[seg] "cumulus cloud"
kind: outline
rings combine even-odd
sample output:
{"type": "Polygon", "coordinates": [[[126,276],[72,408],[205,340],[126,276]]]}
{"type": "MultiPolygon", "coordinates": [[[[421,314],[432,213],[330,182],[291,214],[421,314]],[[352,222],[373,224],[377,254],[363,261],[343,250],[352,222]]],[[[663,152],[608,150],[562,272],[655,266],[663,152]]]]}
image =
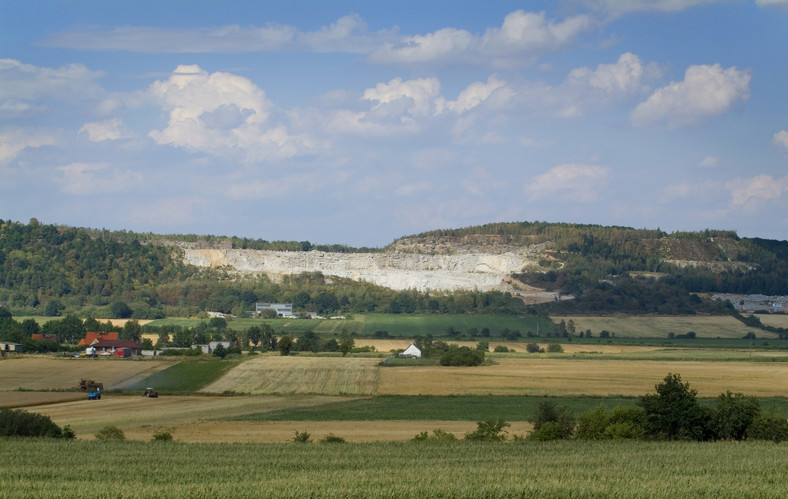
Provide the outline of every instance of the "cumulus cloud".
{"type": "Polygon", "coordinates": [[[223,72],[209,73],[195,65],[179,65],[167,80],[153,82],[148,91],[170,115],[166,129],[150,131],[149,135],[155,142],[218,155],[240,150],[247,160],[281,159],[303,154],[317,145],[307,137],[290,135],[284,125],[272,125],[268,123],[272,105],[263,91],[247,78],[223,72]]]}
{"type": "Polygon", "coordinates": [[[749,179],[736,179],[726,183],[726,188],[731,192],[731,202],[734,207],[741,209],[746,212],[753,212],[765,202],[779,198],[786,192],[788,192],[788,176],[784,176],[779,178],[775,178],[770,175],[762,174],[749,179]]]}
{"type": "Polygon", "coordinates": [[[690,66],[685,73],[685,79],[680,82],[672,82],[667,86],[658,89],[643,103],[639,104],[631,114],[631,121],[638,126],[645,126],[665,122],[670,128],[695,124],[707,117],[720,115],[730,110],[736,103],[748,100],[750,94],[749,85],[751,77],[748,71],[741,71],[733,67],[724,70],[719,64],[690,66]]]}
{"type": "MultiPolygon", "coordinates": [[[[645,11],[668,12],[679,11],[699,4],[719,2],[725,0],[581,0],[579,1],[590,9],[616,16],[629,13],[645,11]]],[[[766,1],[780,1],[778,0],[763,0],[766,1]]]]}
{"type": "Polygon", "coordinates": [[[363,95],[363,99],[375,102],[375,106],[371,112],[385,117],[392,114],[401,115],[401,109],[405,109],[412,116],[433,114],[436,99],[440,96],[440,82],[436,77],[429,78],[408,80],[404,81],[400,78],[393,79],[387,83],[378,83],[375,88],[368,88],[363,95]]]}
{"type": "Polygon", "coordinates": [[[487,82],[476,82],[471,84],[459,94],[455,101],[449,101],[441,100],[438,104],[438,112],[442,112],[445,109],[459,114],[470,110],[479,105],[486,100],[490,98],[492,94],[506,85],[506,82],[493,75],[488,78],[487,82]]]}
{"type": "Polygon", "coordinates": [[[84,124],[79,131],[80,134],[87,134],[89,139],[94,142],[100,142],[108,140],[117,140],[121,139],[132,138],[133,134],[127,129],[123,121],[116,117],[111,119],[99,122],[89,122],[84,124]]]}
{"type": "Polygon", "coordinates": [[[605,186],[610,175],[610,169],[606,167],[581,164],[567,164],[557,166],[545,173],[534,177],[525,185],[524,190],[531,200],[547,199],[556,197],[565,200],[579,202],[591,202],[598,199],[599,191],[605,186]]]}
{"type": "Polygon", "coordinates": [[[39,130],[17,129],[0,132],[0,163],[8,163],[20,155],[25,149],[32,148],[36,148],[56,144],[56,136],[51,132],[39,130]]]}
{"type": "Polygon", "coordinates": [[[581,15],[570,17],[560,22],[548,20],[544,12],[536,13],[519,10],[506,15],[500,27],[488,28],[483,35],[475,35],[466,30],[453,28],[444,28],[428,34],[407,36],[394,43],[386,43],[371,54],[370,59],[375,62],[386,63],[455,63],[459,62],[486,65],[497,67],[509,67],[532,63],[541,55],[561,50],[571,44],[582,34],[593,28],[595,24],[591,16],[581,15]]]}
{"type": "Polygon", "coordinates": [[[788,131],[782,130],[779,132],[775,133],[773,139],[775,144],[784,148],[788,149],[788,131]]]}
{"type": "Polygon", "coordinates": [[[122,191],[134,187],[142,181],[142,177],[139,173],[131,171],[122,171],[116,168],[111,169],[107,163],[89,163],[75,162],[56,169],[63,174],[59,181],[62,186],[62,191],[74,195],[93,195],[98,193],[122,191]]]}
{"type": "Polygon", "coordinates": [[[57,68],[40,67],[28,64],[12,59],[0,59],[0,103],[6,99],[28,100],[44,96],[52,96],[67,99],[83,98],[101,92],[100,86],[94,81],[103,76],[103,72],[90,70],[82,64],[71,64],[57,68]]]}

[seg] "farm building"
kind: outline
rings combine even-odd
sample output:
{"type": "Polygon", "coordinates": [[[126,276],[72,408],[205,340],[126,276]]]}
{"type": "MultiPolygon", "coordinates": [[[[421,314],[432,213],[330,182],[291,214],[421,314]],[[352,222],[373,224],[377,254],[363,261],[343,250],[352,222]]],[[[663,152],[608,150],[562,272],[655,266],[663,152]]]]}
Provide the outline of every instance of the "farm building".
{"type": "Polygon", "coordinates": [[[98,354],[105,353],[115,354],[117,349],[130,349],[130,355],[141,355],[142,347],[143,346],[131,340],[101,340],[92,345],[98,354]]]}
{"type": "Polygon", "coordinates": [[[286,303],[256,303],[255,306],[254,316],[259,317],[263,310],[270,309],[275,311],[278,317],[290,318],[294,317],[293,312],[293,308],[292,303],[284,304],[286,303]]]}
{"type": "Polygon", "coordinates": [[[399,354],[400,357],[413,358],[420,358],[422,354],[421,355],[421,350],[412,343],[406,350],[399,354]]]}
{"type": "Polygon", "coordinates": [[[105,340],[119,340],[119,332],[86,332],[85,338],[79,341],[78,346],[89,346],[100,341],[105,340]]]}
{"type": "Polygon", "coordinates": [[[24,345],[18,343],[8,342],[0,342],[0,350],[4,353],[22,353],[24,345]]]}

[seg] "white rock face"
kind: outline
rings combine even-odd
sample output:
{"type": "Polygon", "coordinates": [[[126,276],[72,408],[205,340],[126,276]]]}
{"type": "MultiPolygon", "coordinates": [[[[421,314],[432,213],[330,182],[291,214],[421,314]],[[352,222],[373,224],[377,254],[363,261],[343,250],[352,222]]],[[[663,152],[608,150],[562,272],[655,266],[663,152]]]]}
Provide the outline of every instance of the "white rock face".
{"type": "Polygon", "coordinates": [[[536,264],[538,257],[538,248],[524,248],[518,252],[509,251],[498,254],[482,253],[468,253],[452,255],[405,253],[329,253],[317,251],[293,252],[227,249],[201,249],[185,248],[185,263],[202,267],[230,267],[242,273],[263,273],[277,275],[319,271],[325,275],[362,280],[397,290],[414,289],[421,291],[432,290],[472,290],[487,291],[491,290],[510,291],[515,289],[508,278],[509,274],[522,271],[525,267],[536,264]]]}

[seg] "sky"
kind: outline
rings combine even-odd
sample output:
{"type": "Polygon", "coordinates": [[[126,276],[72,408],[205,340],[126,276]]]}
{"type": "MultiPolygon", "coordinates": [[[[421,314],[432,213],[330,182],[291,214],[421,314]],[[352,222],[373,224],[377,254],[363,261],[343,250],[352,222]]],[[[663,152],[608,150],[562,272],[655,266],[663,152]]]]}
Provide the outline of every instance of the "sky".
{"type": "Polygon", "coordinates": [[[667,231],[734,230],[741,236],[786,240],[788,232],[788,0],[729,0],[397,1],[207,1],[5,0],[0,3],[0,215],[1,219],[163,234],[205,234],[376,247],[412,233],[495,222],[538,221],[626,226],[667,231]]]}

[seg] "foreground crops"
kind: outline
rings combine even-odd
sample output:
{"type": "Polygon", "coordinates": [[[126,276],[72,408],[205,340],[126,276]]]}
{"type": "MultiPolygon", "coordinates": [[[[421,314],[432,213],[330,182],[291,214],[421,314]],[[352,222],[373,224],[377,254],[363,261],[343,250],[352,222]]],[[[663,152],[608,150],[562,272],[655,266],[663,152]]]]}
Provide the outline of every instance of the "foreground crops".
{"type": "Polygon", "coordinates": [[[568,442],[487,444],[464,442],[445,444],[416,443],[344,444],[182,444],[175,442],[66,442],[4,440],[0,442],[0,497],[366,497],[686,497],[788,497],[788,483],[783,479],[788,460],[787,446],[763,442],[725,443],[568,442]]]}

